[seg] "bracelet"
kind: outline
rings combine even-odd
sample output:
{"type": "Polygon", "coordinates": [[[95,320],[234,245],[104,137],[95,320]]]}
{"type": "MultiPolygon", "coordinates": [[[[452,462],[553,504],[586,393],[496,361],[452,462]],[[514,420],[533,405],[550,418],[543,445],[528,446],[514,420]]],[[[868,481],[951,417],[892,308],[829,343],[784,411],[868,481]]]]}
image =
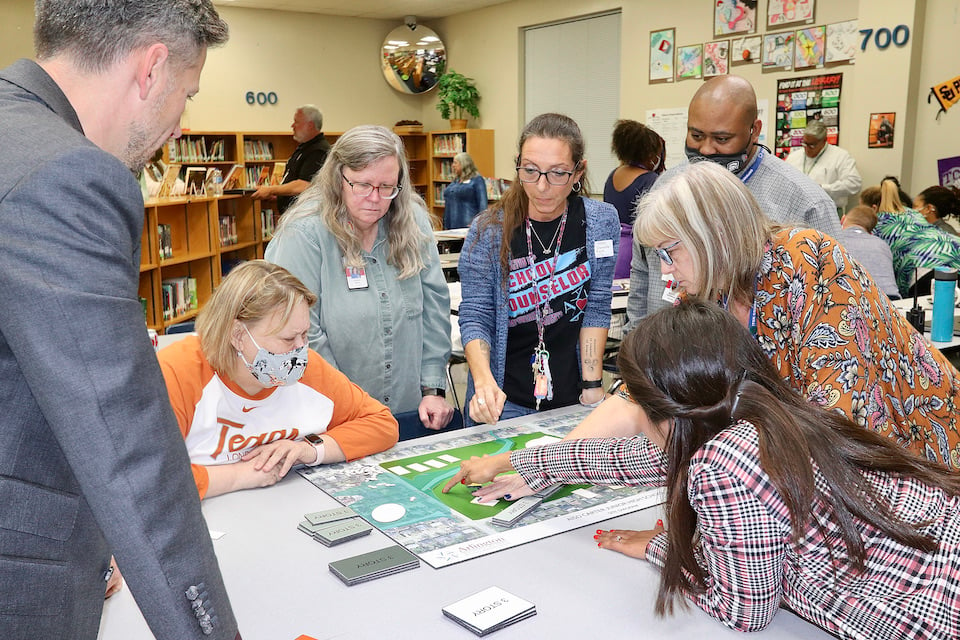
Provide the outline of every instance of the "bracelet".
{"type": "Polygon", "coordinates": [[[587,389],[600,388],[604,385],[602,379],[592,380],[580,380],[580,389],[584,390],[587,389]]]}
{"type": "Polygon", "coordinates": [[[579,403],[583,406],[587,407],[594,408],[600,405],[606,397],[601,397],[601,399],[595,402],[591,403],[587,403],[583,401],[583,397],[582,392],[579,398],[579,403]]]}
{"type": "Polygon", "coordinates": [[[421,389],[422,397],[431,396],[439,396],[445,399],[445,390],[441,388],[433,388],[423,387],[421,389]]]}

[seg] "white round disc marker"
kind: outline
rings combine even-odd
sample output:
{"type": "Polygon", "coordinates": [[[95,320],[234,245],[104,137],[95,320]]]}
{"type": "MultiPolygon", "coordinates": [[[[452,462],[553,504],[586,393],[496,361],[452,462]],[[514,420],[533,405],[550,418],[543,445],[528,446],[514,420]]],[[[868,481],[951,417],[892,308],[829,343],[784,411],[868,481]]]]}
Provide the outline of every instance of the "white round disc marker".
{"type": "Polygon", "coordinates": [[[401,519],[405,514],[406,510],[402,505],[394,503],[387,503],[374,508],[371,514],[376,521],[383,523],[389,523],[401,519]]]}

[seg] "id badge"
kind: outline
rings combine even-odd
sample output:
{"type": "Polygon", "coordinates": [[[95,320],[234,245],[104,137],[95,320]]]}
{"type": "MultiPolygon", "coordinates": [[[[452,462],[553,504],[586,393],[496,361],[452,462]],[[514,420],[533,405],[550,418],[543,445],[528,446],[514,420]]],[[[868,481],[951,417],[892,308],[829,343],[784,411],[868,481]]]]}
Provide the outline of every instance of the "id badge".
{"type": "Polygon", "coordinates": [[[360,290],[369,288],[364,267],[345,267],[345,273],[348,290],[360,290]]]}

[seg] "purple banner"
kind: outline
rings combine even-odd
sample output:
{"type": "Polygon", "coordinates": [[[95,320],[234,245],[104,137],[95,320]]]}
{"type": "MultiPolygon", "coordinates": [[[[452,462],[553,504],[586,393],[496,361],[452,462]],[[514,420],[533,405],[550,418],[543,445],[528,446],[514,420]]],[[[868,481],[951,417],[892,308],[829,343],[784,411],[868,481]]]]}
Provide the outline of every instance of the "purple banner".
{"type": "Polygon", "coordinates": [[[938,166],[938,175],[940,185],[946,187],[956,187],[960,188],[960,155],[955,157],[939,159],[937,162],[938,166]]]}

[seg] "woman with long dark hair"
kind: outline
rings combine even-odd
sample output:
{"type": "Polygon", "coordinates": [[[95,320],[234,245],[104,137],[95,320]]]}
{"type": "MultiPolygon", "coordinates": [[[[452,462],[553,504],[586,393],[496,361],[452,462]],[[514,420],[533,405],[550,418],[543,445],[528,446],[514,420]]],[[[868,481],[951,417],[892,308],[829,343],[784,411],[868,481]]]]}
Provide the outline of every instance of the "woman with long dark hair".
{"type": "MultiPolygon", "coordinates": [[[[645,318],[623,341],[618,364],[628,391],[650,419],[642,434],[628,438],[571,440],[510,453],[509,463],[528,483],[551,482],[658,486],[667,483],[666,530],[597,532],[598,545],[647,560],[663,569],[656,609],[659,614],[670,613],[678,596],[686,597],[727,626],[747,632],[764,628],[783,605],[803,618],[843,638],[910,638],[945,639],[960,637],[960,585],[954,577],[960,572],[960,477],[938,463],[924,460],[841,415],[808,402],[785,383],[750,333],[732,315],[709,303],[688,301],[645,318]],[[650,464],[649,448],[661,448],[665,454],[666,470],[650,464]]],[[[491,479],[471,473],[478,460],[465,461],[445,491],[459,481],[478,482],[491,479]]]]}

